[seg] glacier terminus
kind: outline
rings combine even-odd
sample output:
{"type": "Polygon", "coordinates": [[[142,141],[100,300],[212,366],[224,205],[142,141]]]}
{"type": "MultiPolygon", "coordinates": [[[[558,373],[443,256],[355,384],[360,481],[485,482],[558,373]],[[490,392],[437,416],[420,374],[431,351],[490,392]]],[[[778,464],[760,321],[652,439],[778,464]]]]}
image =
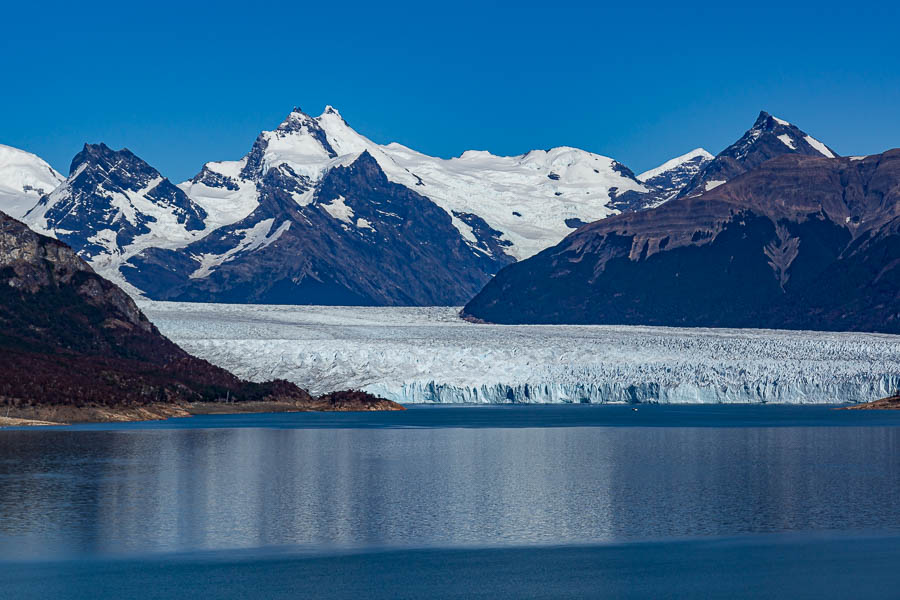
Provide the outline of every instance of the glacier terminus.
{"type": "Polygon", "coordinates": [[[253,381],[284,378],[317,393],[356,387],[400,403],[781,403],[816,404],[865,402],[888,396],[900,388],[900,335],[769,330],[567,325],[475,325],[459,318],[457,307],[349,307],[204,304],[142,301],[141,306],[160,330],[188,351],[253,381]]]}

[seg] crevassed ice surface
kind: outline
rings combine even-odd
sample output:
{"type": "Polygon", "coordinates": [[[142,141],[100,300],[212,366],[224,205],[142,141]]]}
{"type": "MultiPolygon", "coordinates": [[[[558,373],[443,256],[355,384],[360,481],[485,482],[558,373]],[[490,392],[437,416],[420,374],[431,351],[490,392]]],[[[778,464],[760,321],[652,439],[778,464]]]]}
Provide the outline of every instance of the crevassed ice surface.
{"type": "Polygon", "coordinates": [[[470,324],[458,318],[455,307],[408,308],[238,305],[142,302],[142,306],[161,331],[190,352],[254,381],[285,378],[316,393],[356,387],[402,403],[477,403],[644,402],[695,403],[835,403],[868,401],[884,397],[900,388],[900,337],[878,334],[611,326],[515,326],[470,324]]]}

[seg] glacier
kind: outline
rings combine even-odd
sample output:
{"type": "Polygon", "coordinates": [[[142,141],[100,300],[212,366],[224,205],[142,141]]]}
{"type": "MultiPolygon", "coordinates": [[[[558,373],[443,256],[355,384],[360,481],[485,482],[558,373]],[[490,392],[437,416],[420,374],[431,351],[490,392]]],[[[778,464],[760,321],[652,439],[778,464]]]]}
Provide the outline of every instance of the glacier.
{"type": "Polygon", "coordinates": [[[863,333],[614,326],[484,325],[460,320],[457,307],[360,307],[237,305],[140,301],[141,307],[163,333],[190,352],[252,381],[284,378],[317,393],[356,387],[401,403],[858,403],[885,397],[900,389],[900,336],[863,333]]]}

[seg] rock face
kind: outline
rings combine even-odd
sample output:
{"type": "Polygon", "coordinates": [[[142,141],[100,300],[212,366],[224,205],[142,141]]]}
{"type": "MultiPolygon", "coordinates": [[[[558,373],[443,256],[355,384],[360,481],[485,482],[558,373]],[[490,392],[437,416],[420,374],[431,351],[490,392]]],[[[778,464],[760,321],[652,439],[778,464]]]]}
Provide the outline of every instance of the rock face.
{"type": "Polygon", "coordinates": [[[159,333],[125,292],[96,274],[74,251],[59,241],[36,234],[21,223],[0,212],[0,354],[0,399],[19,405],[105,405],[128,406],[195,401],[277,399],[296,402],[310,402],[310,395],[286,381],[257,384],[244,382],[225,370],[189,355],[159,333]]]}
{"type": "Polygon", "coordinates": [[[778,156],[793,154],[819,157],[834,158],[839,155],[824,144],[813,138],[790,123],[762,111],[753,126],[736,142],[721,152],[691,179],[689,183],[682,188],[677,196],[693,196],[709,191],[741,174],[745,173],[778,156]]]}
{"type": "Polygon", "coordinates": [[[583,227],[556,246],[528,260],[505,268],[463,309],[467,317],[502,323],[593,323],[900,332],[900,149],[877,155],[848,158],[830,158],[791,153],[776,158],[705,193],[681,197],[650,211],[620,215],[583,227]]]}

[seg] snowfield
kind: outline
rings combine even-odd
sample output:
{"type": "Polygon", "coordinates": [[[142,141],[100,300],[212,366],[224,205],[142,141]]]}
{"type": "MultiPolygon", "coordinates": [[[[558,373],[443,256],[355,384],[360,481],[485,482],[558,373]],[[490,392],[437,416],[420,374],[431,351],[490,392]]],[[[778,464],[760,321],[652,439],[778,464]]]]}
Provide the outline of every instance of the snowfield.
{"type": "Polygon", "coordinates": [[[160,330],[188,351],[252,380],[286,378],[316,393],[357,387],[402,403],[617,402],[711,403],[829,403],[862,402],[885,397],[900,388],[900,336],[874,334],[608,326],[512,326],[478,325],[460,320],[454,307],[407,308],[239,305],[141,302],[141,306],[160,330]]]}

